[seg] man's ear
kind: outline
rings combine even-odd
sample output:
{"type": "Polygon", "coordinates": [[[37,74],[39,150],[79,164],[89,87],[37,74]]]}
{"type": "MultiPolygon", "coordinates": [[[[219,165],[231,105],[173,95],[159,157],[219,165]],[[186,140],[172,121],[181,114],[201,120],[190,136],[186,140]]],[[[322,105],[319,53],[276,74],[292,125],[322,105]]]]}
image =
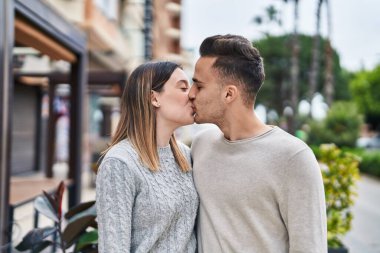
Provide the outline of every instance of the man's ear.
{"type": "Polygon", "coordinates": [[[157,92],[152,90],[151,93],[151,102],[154,107],[159,108],[160,106],[160,104],[157,97],[158,93],[157,92]]]}
{"type": "Polygon", "coordinates": [[[238,96],[239,95],[239,91],[237,87],[234,85],[226,85],[224,89],[224,99],[226,103],[230,103],[235,100],[238,96]]]}

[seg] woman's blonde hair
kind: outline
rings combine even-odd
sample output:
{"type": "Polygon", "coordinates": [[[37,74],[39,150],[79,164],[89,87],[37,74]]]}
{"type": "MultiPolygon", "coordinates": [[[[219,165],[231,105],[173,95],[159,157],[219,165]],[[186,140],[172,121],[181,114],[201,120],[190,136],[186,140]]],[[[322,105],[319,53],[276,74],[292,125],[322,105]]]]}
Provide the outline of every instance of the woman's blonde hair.
{"type": "MultiPolygon", "coordinates": [[[[159,171],[159,159],[157,147],[156,126],[156,115],[155,110],[151,102],[151,91],[161,92],[164,88],[164,84],[169,80],[172,74],[176,69],[182,67],[174,62],[148,62],[137,67],[131,74],[128,79],[121,98],[121,112],[120,119],[110,145],[103,153],[104,156],[114,145],[127,138],[135,149],[139,156],[142,163],[152,171],[159,171]]],[[[183,172],[190,171],[190,166],[180,149],[173,134],[170,139],[169,143],[176,161],[183,172]]]]}

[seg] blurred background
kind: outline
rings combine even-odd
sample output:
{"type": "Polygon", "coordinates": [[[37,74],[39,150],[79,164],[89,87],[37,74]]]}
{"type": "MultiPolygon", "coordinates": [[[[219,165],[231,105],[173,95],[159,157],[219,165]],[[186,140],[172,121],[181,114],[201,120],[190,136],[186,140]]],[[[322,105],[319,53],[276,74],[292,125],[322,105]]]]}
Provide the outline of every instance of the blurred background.
{"type": "MultiPolygon", "coordinates": [[[[266,80],[258,96],[255,111],[263,122],[278,126],[306,142],[313,150],[320,162],[325,183],[329,232],[329,246],[338,247],[353,253],[380,253],[380,75],[380,2],[375,0],[350,1],[338,0],[76,0],[3,0],[0,6],[0,135],[1,139],[0,158],[0,251],[12,252],[12,248],[30,229],[50,222],[33,211],[33,202],[43,191],[52,192],[61,180],[65,180],[68,193],[64,195],[66,211],[84,200],[94,200],[94,171],[101,152],[105,149],[119,118],[119,97],[130,72],[141,63],[151,60],[168,60],[180,63],[191,79],[200,44],[207,36],[230,33],[246,36],[259,50],[265,62],[266,80]]],[[[182,127],[176,133],[179,139],[189,145],[197,132],[212,125],[182,127]]]]}

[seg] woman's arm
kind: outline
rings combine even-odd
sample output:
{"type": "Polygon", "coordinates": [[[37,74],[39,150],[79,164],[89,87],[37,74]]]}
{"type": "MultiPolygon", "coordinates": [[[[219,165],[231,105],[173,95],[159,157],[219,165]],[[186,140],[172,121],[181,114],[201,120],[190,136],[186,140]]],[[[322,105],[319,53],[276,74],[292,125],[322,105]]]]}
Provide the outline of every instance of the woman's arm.
{"type": "Polygon", "coordinates": [[[131,223],[133,202],[136,194],[136,188],[134,175],[132,170],[123,162],[114,158],[108,158],[101,163],[97,177],[96,184],[96,200],[99,240],[99,253],[121,253],[130,252],[131,242],[131,223]]]}

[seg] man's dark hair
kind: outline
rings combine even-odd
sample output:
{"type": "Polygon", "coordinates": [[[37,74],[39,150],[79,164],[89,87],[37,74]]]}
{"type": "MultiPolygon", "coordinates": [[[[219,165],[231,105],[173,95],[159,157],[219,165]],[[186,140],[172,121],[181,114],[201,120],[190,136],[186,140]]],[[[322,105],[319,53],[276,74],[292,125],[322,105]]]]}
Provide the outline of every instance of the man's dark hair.
{"type": "Polygon", "coordinates": [[[201,57],[215,57],[217,58],[212,67],[218,71],[219,76],[223,82],[228,81],[233,81],[241,86],[243,93],[243,99],[246,105],[252,105],[258,92],[264,81],[265,77],[263,61],[258,50],[254,47],[250,41],[241,36],[227,34],[229,35],[217,35],[206,38],[202,43],[200,47],[200,53],[201,57]]]}

